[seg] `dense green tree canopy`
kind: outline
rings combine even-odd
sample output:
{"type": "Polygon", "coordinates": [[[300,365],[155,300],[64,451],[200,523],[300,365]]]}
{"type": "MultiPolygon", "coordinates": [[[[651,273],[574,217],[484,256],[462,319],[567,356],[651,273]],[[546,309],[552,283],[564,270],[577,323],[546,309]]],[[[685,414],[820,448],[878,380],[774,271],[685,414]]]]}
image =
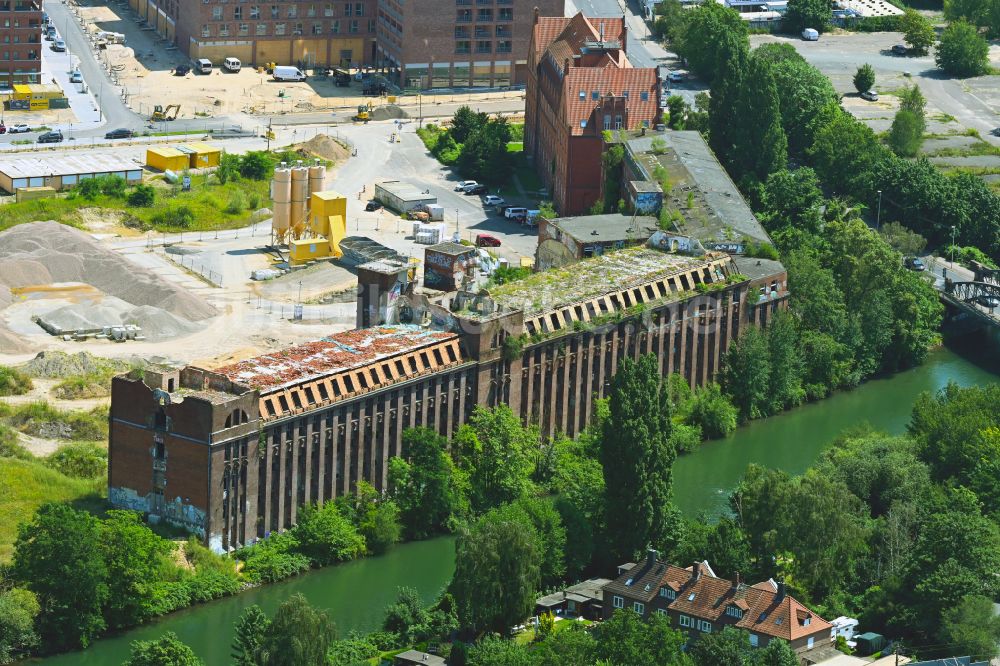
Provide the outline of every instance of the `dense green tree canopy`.
{"type": "Polygon", "coordinates": [[[326,611],[315,608],[300,594],[294,594],[277,609],[261,642],[261,651],[266,656],[261,666],[326,666],[329,646],[336,637],[336,628],[326,611]]]}
{"type": "Polygon", "coordinates": [[[9,664],[39,646],[39,638],[34,627],[35,620],[41,610],[36,596],[28,590],[12,588],[0,592],[0,664],[9,664]]]}
{"type": "Polygon", "coordinates": [[[453,446],[459,458],[459,464],[469,475],[470,497],[473,508],[480,512],[517,499],[527,492],[530,485],[530,476],[538,446],[539,437],[536,429],[524,427],[519,419],[506,404],[502,404],[490,410],[477,405],[467,424],[460,428],[454,439],[453,446]]]}
{"type": "Polygon", "coordinates": [[[448,441],[430,429],[421,427],[403,430],[403,457],[390,459],[389,482],[393,497],[401,512],[401,519],[406,537],[413,539],[425,538],[434,534],[454,529],[455,521],[466,513],[465,499],[455,467],[447,451],[448,441]]]}
{"type": "Polygon", "coordinates": [[[157,639],[149,641],[133,641],[131,645],[132,652],[130,657],[121,666],[204,666],[204,662],[196,656],[189,646],[185,644],[172,632],[167,632],[157,639]]]}
{"type": "Polygon", "coordinates": [[[832,18],[832,11],[830,3],[820,0],[789,0],[782,26],[787,30],[798,33],[807,28],[812,28],[822,33],[829,24],[832,18]]]}
{"type": "Polygon", "coordinates": [[[632,666],[691,666],[691,659],[681,650],[687,638],[684,633],[671,628],[669,620],[665,615],[654,614],[646,621],[630,609],[615,611],[612,617],[599,625],[594,631],[597,642],[597,657],[611,664],[628,664],[632,666]]]}
{"type": "Polygon", "coordinates": [[[735,10],[716,3],[704,3],[685,11],[687,18],[684,26],[683,35],[673,40],[675,48],[687,61],[691,70],[708,83],[712,83],[717,73],[723,72],[725,67],[725,58],[721,57],[718,47],[728,36],[733,36],[748,49],[748,28],[746,23],[735,10]]]}
{"type": "Polygon", "coordinates": [[[989,68],[989,46],[985,39],[979,34],[975,26],[963,20],[958,20],[948,25],[942,33],[936,51],[935,58],[936,64],[949,75],[962,78],[978,76],[986,73],[989,68]]]}
{"type": "Polygon", "coordinates": [[[936,34],[933,24],[928,19],[915,9],[909,7],[904,9],[904,13],[900,21],[900,29],[904,34],[904,40],[912,53],[916,55],[926,55],[936,40],[936,34]]]}

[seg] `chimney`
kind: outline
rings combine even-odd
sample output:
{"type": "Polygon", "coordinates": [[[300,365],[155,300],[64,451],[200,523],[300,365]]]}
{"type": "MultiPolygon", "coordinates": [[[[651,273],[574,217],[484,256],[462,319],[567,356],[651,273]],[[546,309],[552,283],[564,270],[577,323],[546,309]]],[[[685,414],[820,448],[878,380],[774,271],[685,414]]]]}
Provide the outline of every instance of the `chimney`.
{"type": "Polygon", "coordinates": [[[778,581],[777,584],[777,594],[775,599],[775,603],[779,603],[784,600],[786,592],[786,587],[784,581],[778,581]]]}
{"type": "Polygon", "coordinates": [[[732,584],[734,590],[739,588],[742,583],[741,573],[736,571],[734,580],[732,584]]]}
{"type": "Polygon", "coordinates": [[[699,561],[695,561],[692,568],[692,581],[696,581],[700,579],[701,573],[701,564],[699,561]]]}
{"type": "Polygon", "coordinates": [[[651,547],[647,549],[647,566],[651,567],[655,565],[657,561],[658,552],[651,547]]]}
{"type": "Polygon", "coordinates": [[[622,20],[622,29],[620,39],[620,47],[622,52],[627,53],[627,28],[626,17],[623,13],[622,20]]]}
{"type": "Polygon", "coordinates": [[[533,10],[533,25],[537,24],[539,20],[540,12],[539,6],[535,6],[533,10]]]}

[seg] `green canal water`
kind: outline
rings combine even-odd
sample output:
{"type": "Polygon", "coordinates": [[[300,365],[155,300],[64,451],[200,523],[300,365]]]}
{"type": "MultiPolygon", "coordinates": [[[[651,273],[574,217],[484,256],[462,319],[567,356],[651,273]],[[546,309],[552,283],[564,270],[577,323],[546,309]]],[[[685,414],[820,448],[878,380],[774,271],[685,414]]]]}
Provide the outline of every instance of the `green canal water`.
{"type": "MultiPolygon", "coordinates": [[[[725,510],[728,493],[751,461],[793,473],[802,473],[841,430],[865,421],[877,428],[896,433],[904,431],[914,399],[923,391],[935,391],[952,381],[964,386],[1000,382],[1000,344],[983,337],[933,352],[923,366],[883,379],[873,380],[855,390],[747,426],[725,439],[705,444],[696,453],[681,457],[675,465],[674,490],[677,503],[685,513],[717,515],[725,510]]],[[[384,607],[394,599],[398,586],[414,586],[428,603],[450,579],[454,566],[454,547],[452,538],[437,539],[400,545],[383,556],[325,568],[290,580],[175,613],[154,623],[97,642],[87,650],[34,661],[45,666],[118,666],[128,655],[130,641],[154,638],[172,630],[210,666],[228,664],[234,622],[245,607],[258,603],[269,614],[292,593],[302,593],[314,604],[328,609],[343,636],[352,629],[363,631],[377,629],[384,607]]]]}

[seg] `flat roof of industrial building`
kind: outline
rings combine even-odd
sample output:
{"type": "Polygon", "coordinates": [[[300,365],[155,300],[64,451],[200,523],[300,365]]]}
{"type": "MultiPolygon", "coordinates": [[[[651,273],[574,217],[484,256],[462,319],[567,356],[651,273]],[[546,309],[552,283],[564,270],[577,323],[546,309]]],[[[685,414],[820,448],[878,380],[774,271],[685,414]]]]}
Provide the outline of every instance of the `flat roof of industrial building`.
{"type": "Polygon", "coordinates": [[[474,253],[478,250],[474,246],[466,245],[449,241],[444,242],[425,247],[425,251],[433,251],[448,255],[457,256],[469,253],[474,253]]]}
{"type": "Polygon", "coordinates": [[[698,131],[651,132],[625,142],[650,181],[657,164],[666,170],[672,189],[669,194],[664,193],[664,205],[680,213],[682,220],[675,223],[677,233],[696,238],[703,243],[724,242],[737,242],[745,237],[757,242],[772,243],[770,238],[721,164],[698,131]],[[653,140],[664,141],[666,149],[657,154],[653,150],[653,140]]]}
{"type": "Polygon", "coordinates": [[[650,216],[632,216],[620,214],[603,214],[572,217],[564,217],[551,219],[547,222],[581,243],[594,242],[608,242],[632,240],[645,241],[658,230],[657,218],[650,216]]]}
{"type": "Polygon", "coordinates": [[[599,256],[574,262],[564,266],[534,273],[522,279],[504,284],[489,290],[490,298],[507,310],[523,310],[525,315],[531,315],[651,282],[706,263],[705,259],[668,253],[641,246],[605,253],[599,256]]]}
{"type": "Polygon", "coordinates": [[[401,200],[406,201],[422,201],[432,199],[436,201],[436,197],[432,194],[428,194],[411,184],[401,181],[385,181],[375,184],[376,187],[384,189],[401,200]]]}
{"type": "Polygon", "coordinates": [[[455,333],[423,329],[413,326],[395,325],[345,331],[324,338],[221,367],[213,371],[235,382],[266,392],[277,388],[368,364],[377,360],[457,337],[455,333]]]}
{"type": "Polygon", "coordinates": [[[134,160],[103,152],[95,153],[14,157],[0,159],[0,172],[13,179],[95,173],[108,173],[141,170],[142,165],[134,160]]]}

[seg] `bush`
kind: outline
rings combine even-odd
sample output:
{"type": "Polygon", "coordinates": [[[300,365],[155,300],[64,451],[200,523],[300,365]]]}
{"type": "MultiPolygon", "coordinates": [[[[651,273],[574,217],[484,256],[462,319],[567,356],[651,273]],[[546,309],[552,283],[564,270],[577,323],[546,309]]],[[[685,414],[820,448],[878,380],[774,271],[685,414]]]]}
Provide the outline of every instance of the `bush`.
{"type": "Polygon", "coordinates": [[[745,249],[745,256],[751,258],[761,258],[779,261],[779,254],[775,247],[769,243],[749,243],[745,249]]]}
{"type": "Polygon", "coordinates": [[[0,396],[24,395],[34,387],[30,376],[14,368],[4,366],[0,366],[0,396]]]}
{"type": "Polygon", "coordinates": [[[260,151],[252,151],[245,154],[240,158],[239,165],[239,172],[241,176],[254,180],[265,180],[270,176],[274,166],[272,159],[266,152],[260,151]]]}
{"type": "Polygon", "coordinates": [[[84,199],[93,200],[100,194],[100,186],[96,179],[93,178],[81,179],[72,191],[84,199]]]}
{"type": "Polygon", "coordinates": [[[688,420],[690,424],[699,426],[705,437],[709,439],[721,438],[730,434],[736,429],[738,413],[736,408],[722,392],[719,385],[714,382],[697,391],[691,404],[688,420]]]}
{"type": "Polygon", "coordinates": [[[90,479],[105,475],[107,471],[108,454],[106,448],[90,443],[79,442],[63,445],[45,459],[45,465],[67,476],[75,478],[90,479]]]}
{"type": "Polygon", "coordinates": [[[870,64],[866,63],[859,67],[853,77],[853,84],[858,93],[863,93],[869,91],[874,87],[876,78],[873,67],[870,64]]]}
{"type": "Polygon", "coordinates": [[[134,207],[151,207],[155,201],[155,191],[153,187],[145,184],[139,184],[134,189],[127,197],[127,204],[134,207]]]}
{"type": "Polygon", "coordinates": [[[234,557],[244,563],[242,574],[249,582],[257,584],[275,582],[308,570],[311,566],[310,559],[294,551],[298,548],[298,542],[291,533],[277,534],[235,552],[234,557]]]}
{"type": "Polygon", "coordinates": [[[989,46],[985,39],[979,34],[976,27],[962,20],[952,23],[942,32],[935,56],[936,64],[949,75],[963,78],[982,75],[989,71],[989,46]]]}
{"type": "Polygon", "coordinates": [[[221,184],[225,184],[231,180],[235,180],[239,178],[240,174],[240,159],[238,155],[226,153],[220,157],[220,163],[215,172],[216,178],[221,184]]]}
{"type": "Polygon", "coordinates": [[[0,425],[0,457],[15,458],[23,460],[32,460],[34,457],[30,452],[19,444],[18,439],[18,435],[16,431],[4,425],[0,425]]]}
{"type": "Polygon", "coordinates": [[[240,190],[234,190],[230,196],[230,197],[224,212],[234,215],[241,213],[247,206],[244,196],[240,190]]]}
{"type": "Polygon", "coordinates": [[[308,505],[301,508],[298,514],[298,521],[292,532],[298,543],[297,552],[301,553],[320,566],[356,558],[366,552],[365,540],[347,518],[345,518],[334,503],[330,502],[318,507],[314,505],[308,505]]]}
{"type": "Polygon", "coordinates": [[[127,183],[122,177],[115,175],[104,175],[93,180],[98,184],[101,194],[117,198],[122,198],[125,194],[127,183]]]}
{"type": "Polygon", "coordinates": [[[913,157],[917,155],[923,142],[922,123],[921,119],[913,112],[902,108],[895,115],[887,140],[894,153],[902,157],[913,157]]]}
{"type": "Polygon", "coordinates": [[[52,430],[60,431],[55,436],[67,439],[93,441],[106,439],[108,435],[107,408],[98,408],[88,411],[62,411],[42,400],[10,408],[5,415],[6,423],[18,430],[34,436],[52,437],[52,430]]]}
{"type": "Polygon", "coordinates": [[[168,227],[187,228],[194,222],[195,214],[189,206],[185,205],[178,205],[180,206],[171,207],[156,213],[152,216],[151,221],[155,226],[168,227]]]}
{"type": "Polygon", "coordinates": [[[697,425],[679,424],[674,424],[669,440],[671,445],[679,452],[687,453],[695,451],[699,447],[703,437],[701,427],[697,425]]]}

